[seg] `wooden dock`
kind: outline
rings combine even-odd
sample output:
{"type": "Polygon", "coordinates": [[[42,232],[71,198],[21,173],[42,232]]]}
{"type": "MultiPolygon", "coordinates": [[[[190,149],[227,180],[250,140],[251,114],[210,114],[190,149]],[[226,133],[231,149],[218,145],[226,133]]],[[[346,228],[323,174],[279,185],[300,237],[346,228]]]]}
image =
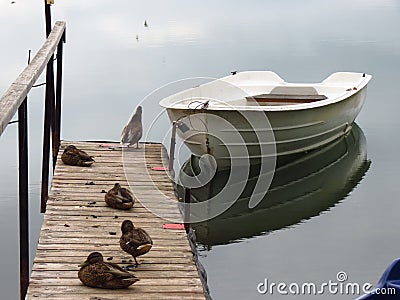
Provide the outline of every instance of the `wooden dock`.
{"type": "Polygon", "coordinates": [[[129,159],[130,165],[128,172],[124,166],[121,148],[105,147],[104,143],[92,142],[63,142],[59,152],[41,232],[26,299],[86,299],[90,300],[133,299],[205,299],[202,285],[185,230],[181,229],[175,230],[163,229],[163,224],[171,222],[154,214],[149,206],[151,202],[173,219],[181,218],[177,204],[167,204],[160,208],[161,201],[156,201],[163,194],[175,198],[173,187],[165,171],[155,171],[150,168],[161,166],[164,151],[161,144],[141,144],[140,149],[132,149],[134,155],[129,159]],[[78,265],[84,261],[89,253],[95,251],[101,252],[105,258],[122,266],[131,264],[132,257],[120,249],[119,242],[121,222],[126,219],[132,220],[135,226],[144,228],[152,236],[154,244],[149,253],[137,259],[142,263],[133,273],[141,280],[127,289],[117,290],[96,289],[84,286],[77,277],[78,265]],[[106,206],[103,191],[107,191],[117,182],[124,186],[128,186],[126,178],[129,172],[129,178],[135,178],[134,182],[129,182],[138,201],[130,211],[115,210],[106,206]],[[63,164],[60,159],[63,147],[73,144],[94,156],[96,162],[89,168],[69,166],[63,164]],[[146,203],[146,208],[141,204],[142,200],[146,203]]]}

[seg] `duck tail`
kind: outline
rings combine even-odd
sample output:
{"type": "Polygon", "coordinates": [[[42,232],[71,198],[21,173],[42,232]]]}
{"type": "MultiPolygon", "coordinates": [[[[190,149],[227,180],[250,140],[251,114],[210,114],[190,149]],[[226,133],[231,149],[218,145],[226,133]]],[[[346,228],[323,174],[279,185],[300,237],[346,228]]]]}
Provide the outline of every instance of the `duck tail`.
{"type": "Polygon", "coordinates": [[[126,144],[127,143],[126,139],[127,141],[127,127],[126,125],[123,129],[122,133],[121,134],[121,142],[119,143],[123,144],[126,144]]]}
{"type": "Polygon", "coordinates": [[[83,166],[90,166],[96,161],[93,160],[91,161],[85,161],[83,162],[83,166]]]}
{"type": "Polygon", "coordinates": [[[149,252],[152,247],[152,245],[150,244],[143,244],[145,245],[140,245],[137,249],[138,256],[142,255],[148,252],[149,252]]]}
{"type": "Polygon", "coordinates": [[[125,282],[130,282],[128,283],[133,284],[141,279],[137,278],[138,277],[130,277],[128,278],[123,278],[122,281],[125,282]]]}

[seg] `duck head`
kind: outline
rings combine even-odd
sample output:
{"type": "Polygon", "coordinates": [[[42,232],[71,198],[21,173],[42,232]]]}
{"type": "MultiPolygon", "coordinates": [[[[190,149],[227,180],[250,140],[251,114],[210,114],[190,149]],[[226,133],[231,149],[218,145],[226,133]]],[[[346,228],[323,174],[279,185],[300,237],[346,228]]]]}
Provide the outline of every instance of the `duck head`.
{"type": "Polygon", "coordinates": [[[79,265],[79,267],[82,267],[90,265],[97,263],[102,263],[103,261],[103,257],[101,253],[97,252],[93,252],[89,254],[86,260],[86,261],[79,265]]]}
{"type": "Polygon", "coordinates": [[[121,230],[123,234],[125,234],[131,231],[134,227],[133,223],[129,220],[125,220],[125,222],[124,220],[121,226],[121,230]]]}

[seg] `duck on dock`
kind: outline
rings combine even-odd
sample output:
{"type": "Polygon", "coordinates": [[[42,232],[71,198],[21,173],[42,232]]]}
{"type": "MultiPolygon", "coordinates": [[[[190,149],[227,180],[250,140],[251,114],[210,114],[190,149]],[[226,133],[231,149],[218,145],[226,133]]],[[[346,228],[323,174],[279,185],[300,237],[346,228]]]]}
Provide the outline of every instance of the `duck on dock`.
{"type": "Polygon", "coordinates": [[[123,269],[116,264],[112,263],[104,262],[102,253],[96,252],[91,252],[88,256],[85,262],[80,265],[80,269],[78,272],[78,277],[84,285],[91,287],[110,289],[117,289],[126,288],[140,280],[129,272],[123,269]]]}
{"type": "Polygon", "coordinates": [[[85,151],[79,149],[73,145],[68,145],[65,149],[61,157],[62,160],[64,164],[68,165],[77,166],[89,167],[95,162],[92,156],[88,155],[85,151]]]}
{"type": "Polygon", "coordinates": [[[113,188],[108,191],[105,195],[105,201],[108,206],[114,208],[124,210],[126,210],[131,209],[135,202],[135,198],[132,194],[130,190],[126,188],[123,188],[119,183],[115,183],[113,188]]]}
{"type": "Polygon", "coordinates": [[[120,239],[120,246],[122,250],[132,255],[135,261],[135,266],[138,266],[139,264],[136,257],[143,255],[149,252],[152,247],[153,242],[150,236],[144,229],[140,228],[135,228],[133,223],[129,220],[124,220],[121,226],[122,235],[120,239]]]}
{"type": "Polygon", "coordinates": [[[129,147],[133,145],[136,144],[136,148],[138,148],[139,142],[141,138],[143,133],[142,120],[142,107],[138,106],[135,113],[131,118],[127,125],[124,128],[121,135],[121,143],[124,144],[128,144],[128,148],[129,147]]]}

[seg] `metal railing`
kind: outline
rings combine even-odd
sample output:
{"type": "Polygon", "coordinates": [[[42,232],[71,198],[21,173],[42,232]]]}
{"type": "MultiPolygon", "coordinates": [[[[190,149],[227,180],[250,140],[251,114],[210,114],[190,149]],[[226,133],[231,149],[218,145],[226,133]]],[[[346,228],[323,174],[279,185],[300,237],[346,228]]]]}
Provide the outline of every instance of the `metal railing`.
{"type": "MultiPolygon", "coordinates": [[[[46,83],[44,126],[42,176],[41,213],[45,211],[48,194],[50,147],[50,133],[52,138],[52,147],[53,163],[56,159],[60,142],[61,95],[63,42],[65,44],[65,32],[66,26],[65,22],[57,21],[53,28],[46,26],[47,39],[28,65],[12,84],[0,99],[0,137],[18,110],[18,137],[19,169],[18,173],[19,179],[19,232],[20,266],[20,298],[24,300],[29,283],[29,223],[28,200],[28,148],[27,95],[46,67],[46,83]],[[56,59],[57,63],[56,86],[56,90],[54,87],[54,53],[57,53],[56,59]]],[[[46,22],[48,16],[46,11],[46,22]]]]}

